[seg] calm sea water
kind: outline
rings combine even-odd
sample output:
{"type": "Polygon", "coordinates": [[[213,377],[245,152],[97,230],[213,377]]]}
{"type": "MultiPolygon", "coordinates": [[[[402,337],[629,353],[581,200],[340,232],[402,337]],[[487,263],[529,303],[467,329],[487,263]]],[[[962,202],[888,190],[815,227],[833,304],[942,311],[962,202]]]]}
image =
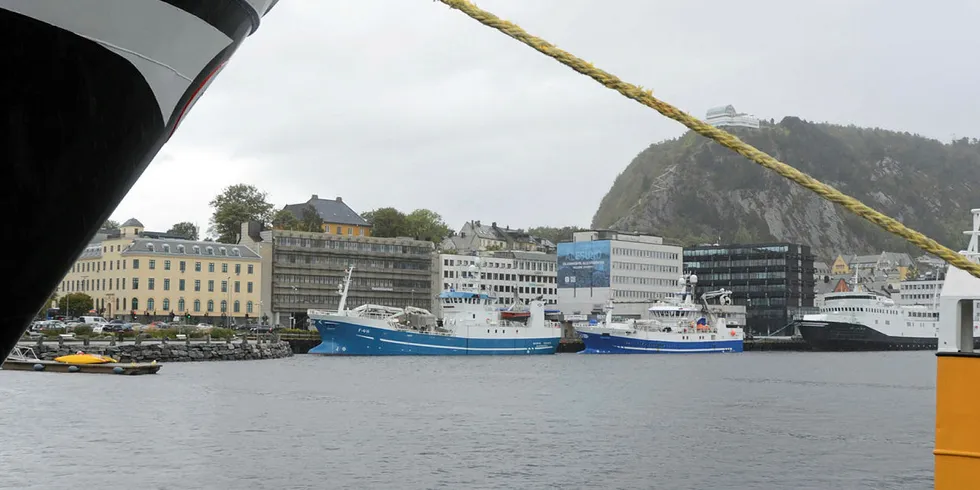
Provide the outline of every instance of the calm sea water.
{"type": "Polygon", "coordinates": [[[0,489],[86,488],[201,489],[445,488],[760,489],[921,489],[932,488],[935,356],[930,352],[901,353],[746,353],[737,355],[617,356],[562,355],[501,358],[330,358],[303,356],[273,361],[167,364],[157,376],[131,377],[0,371],[0,489]]]}

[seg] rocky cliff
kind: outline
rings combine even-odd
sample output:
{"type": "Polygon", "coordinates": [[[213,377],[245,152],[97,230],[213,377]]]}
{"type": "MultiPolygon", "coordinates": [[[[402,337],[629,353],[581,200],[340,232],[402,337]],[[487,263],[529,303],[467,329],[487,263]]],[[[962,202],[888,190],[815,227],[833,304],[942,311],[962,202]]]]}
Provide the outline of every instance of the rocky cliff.
{"type": "MultiPolygon", "coordinates": [[[[593,218],[592,227],[654,233],[683,243],[791,241],[810,245],[819,258],[828,259],[839,253],[876,253],[884,250],[918,252],[900,240],[709,140],[690,132],[679,138],[652,145],[640,153],[617,178],[593,218]]],[[[731,131],[754,146],[957,250],[966,246],[962,231],[969,228],[970,208],[980,207],[980,143],[975,139],[963,139],[946,144],[917,135],[886,130],[812,123],[788,116],[777,124],[765,124],[759,130],[738,128],[731,131]]]]}

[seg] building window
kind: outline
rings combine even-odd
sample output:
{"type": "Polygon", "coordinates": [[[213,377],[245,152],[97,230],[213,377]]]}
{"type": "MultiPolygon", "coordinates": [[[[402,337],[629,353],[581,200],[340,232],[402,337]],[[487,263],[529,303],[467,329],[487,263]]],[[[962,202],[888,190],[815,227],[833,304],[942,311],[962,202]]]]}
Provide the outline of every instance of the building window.
{"type": "Polygon", "coordinates": [[[169,298],[164,298],[162,302],[162,308],[165,312],[170,310],[170,302],[169,298]]]}
{"type": "Polygon", "coordinates": [[[201,272],[202,268],[202,264],[200,261],[196,261],[198,262],[195,262],[195,271],[197,272],[201,272]]]}
{"type": "Polygon", "coordinates": [[[212,300],[208,300],[207,307],[207,311],[210,312],[214,312],[214,301],[212,300]]]}
{"type": "Polygon", "coordinates": [[[214,280],[209,280],[208,283],[208,291],[210,292],[214,292],[214,280]]]}
{"type": "Polygon", "coordinates": [[[253,274],[253,266],[254,265],[251,264],[247,265],[247,274],[253,274]]]}
{"type": "Polygon", "coordinates": [[[134,277],[133,279],[132,277],[132,285],[131,289],[135,290],[139,289],[139,279],[138,277],[134,277]]]}
{"type": "Polygon", "coordinates": [[[201,310],[201,303],[199,299],[195,299],[193,304],[194,312],[200,312],[201,310]]]}
{"type": "Polygon", "coordinates": [[[179,268],[180,272],[185,272],[186,268],[186,262],[182,260],[179,263],[179,268]]]}
{"type": "Polygon", "coordinates": [[[227,302],[226,300],[222,300],[220,304],[221,312],[223,313],[227,312],[227,302]]]}
{"type": "Polygon", "coordinates": [[[240,281],[235,281],[234,284],[234,292],[236,293],[240,293],[240,281]]]}
{"type": "Polygon", "coordinates": [[[228,284],[227,281],[223,281],[225,280],[221,281],[221,291],[222,293],[226,293],[228,284]]]}
{"type": "Polygon", "coordinates": [[[253,284],[250,280],[248,283],[247,281],[247,293],[252,293],[253,291],[253,284]]]}
{"type": "Polygon", "coordinates": [[[182,298],[180,298],[177,304],[178,312],[184,312],[185,308],[185,300],[182,298]]]}
{"type": "Polygon", "coordinates": [[[208,266],[208,272],[212,273],[215,272],[215,266],[214,262],[210,262],[208,266]]]}
{"type": "Polygon", "coordinates": [[[338,225],[337,227],[336,225],[336,234],[341,235],[342,233],[342,227],[338,225]]]}
{"type": "Polygon", "coordinates": [[[152,311],[153,311],[155,306],[155,302],[153,298],[152,297],[147,299],[147,310],[152,311]]]}
{"type": "Polygon", "coordinates": [[[179,291],[184,291],[185,289],[185,279],[179,279],[179,285],[178,283],[179,291]]]}
{"type": "Polygon", "coordinates": [[[164,279],[163,290],[168,291],[170,290],[170,281],[169,277],[164,279]]]}
{"type": "Polygon", "coordinates": [[[250,313],[249,314],[253,313],[253,303],[252,301],[248,301],[246,304],[246,313],[250,313]]]}
{"type": "Polygon", "coordinates": [[[138,298],[135,297],[131,299],[131,310],[133,310],[134,311],[139,309],[138,298]]]}
{"type": "Polygon", "coordinates": [[[241,264],[235,264],[235,269],[234,267],[235,273],[236,275],[241,273],[241,264]]]}
{"type": "Polygon", "coordinates": [[[353,229],[352,227],[348,227],[347,230],[347,234],[348,236],[352,236],[353,234],[353,229]]]}
{"type": "Polygon", "coordinates": [[[148,290],[154,290],[155,283],[155,279],[153,278],[148,278],[147,284],[148,288],[148,290]]]}
{"type": "Polygon", "coordinates": [[[135,269],[139,269],[139,259],[133,259],[132,268],[135,269]]]}
{"type": "Polygon", "coordinates": [[[165,260],[164,263],[164,270],[170,270],[171,268],[171,261],[169,260],[165,260]]]}
{"type": "Polygon", "coordinates": [[[199,280],[195,280],[194,287],[194,291],[198,291],[197,292],[201,291],[201,281],[199,280]]]}
{"type": "Polygon", "coordinates": [[[233,312],[235,313],[239,313],[240,311],[240,302],[239,300],[235,300],[233,303],[233,312]]]}
{"type": "Polygon", "coordinates": [[[150,271],[151,270],[155,270],[155,261],[154,259],[149,259],[148,261],[150,271]]]}
{"type": "Polygon", "coordinates": [[[228,271],[228,265],[227,263],[223,263],[221,268],[221,272],[223,273],[227,273],[228,271]]]}

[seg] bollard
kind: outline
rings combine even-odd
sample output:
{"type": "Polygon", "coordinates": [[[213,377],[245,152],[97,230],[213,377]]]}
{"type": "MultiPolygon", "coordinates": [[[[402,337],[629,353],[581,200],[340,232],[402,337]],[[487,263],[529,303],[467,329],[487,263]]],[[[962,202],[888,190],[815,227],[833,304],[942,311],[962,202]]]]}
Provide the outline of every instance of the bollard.
{"type": "Polygon", "coordinates": [[[134,338],[134,345],[140,345],[142,340],[142,333],[138,333],[134,338]]]}
{"type": "Polygon", "coordinates": [[[59,336],[58,339],[58,345],[59,349],[63,347],[64,345],[64,338],[59,336]]]}
{"type": "Polygon", "coordinates": [[[189,347],[191,344],[191,339],[189,333],[185,338],[185,345],[189,347]]]}
{"type": "Polygon", "coordinates": [[[206,346],[211,344],[211,337],[210,333],[209,333],[205,335],[206,346]]]}
{"type": "Polygon", "coordinates": [[[83,346],[88,347],[90,344],[90,340],[88,337],[84,337],[83,340],[83,346]]]}
{"type": "Polygon", "coordinates": [[[117,342],[116,337],[111,337],[110,340],[109,345],[112,346],[116,346],[117,344],[117,342]]]}

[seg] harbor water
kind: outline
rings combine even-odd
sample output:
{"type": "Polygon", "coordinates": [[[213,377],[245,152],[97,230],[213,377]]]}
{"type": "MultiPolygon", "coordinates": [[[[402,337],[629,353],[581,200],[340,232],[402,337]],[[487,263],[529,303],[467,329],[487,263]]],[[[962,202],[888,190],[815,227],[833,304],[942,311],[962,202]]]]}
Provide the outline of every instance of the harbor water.
{"type": "Polygon", "coordinates": [[[0,488],[33,489],[104,487],[154,489],[320,489],[324,488],[461,489],[493,488],[714,489],[920,489],[932,487],[936,355],[930,352],[836,353],[746,353],[741,354],[612,356],[567,354],[551,356],[468,358],[463,357],[335,358],[302,355],[280,360],[168,364],[155,376],[130,377],[0,371],[0,468],[0,488]]]}

